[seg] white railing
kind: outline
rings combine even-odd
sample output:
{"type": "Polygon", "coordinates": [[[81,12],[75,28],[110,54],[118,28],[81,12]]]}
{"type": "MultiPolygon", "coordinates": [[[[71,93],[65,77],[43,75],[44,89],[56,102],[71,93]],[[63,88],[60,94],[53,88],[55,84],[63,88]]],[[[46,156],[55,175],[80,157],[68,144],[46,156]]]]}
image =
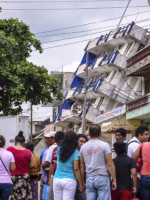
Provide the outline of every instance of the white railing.
{"type": "MultiPolygon", "coordinates": [[[[96,61],[94,60],[95,65],[91,64],[88,69],[89,78],[90,77],[91,77],[95,75],[96,72],[103,73],[102,67],[103,69],[103,67],[109,70],[110,71],[114,69],[111,69],[111,65],[117,67],[121,69],[124,69],[125,68],[127,64],[126,57],[122,55],[117,51],[114,52],[110,54],[106,55],[105,55],[102,57],[97,58],[96,61]],[[95,73],[93,73],[94,71],[95,73]]],[[[85,68],[86,64],[84,64],[80,66],[77,73],[77,76],[84,78],[85,76],[85,68]]]]}
{"type": "MultiPolygon", "coordinates": [[[[133,21],[132,23],[127,25],[127,26],[120,28],[117,29],[108,33],[104,36],[103,37],[101,36],[98,38],[94,40],[89,42],[87,49],[88,50],[92,49],[98,46],[104,45],[106,42],[106,45],[110,43],[111,45],[111,41],[113,41],[115,39],[126,37],[130,37],[135,40],[141,41],[141,43],[146,34],[146,30],[141,27],[137,26],[133,21]]],[[[116,42],[112,44],[116,45],[114,44],[118,45],[118,43],[117,44],[116,42]]]]}

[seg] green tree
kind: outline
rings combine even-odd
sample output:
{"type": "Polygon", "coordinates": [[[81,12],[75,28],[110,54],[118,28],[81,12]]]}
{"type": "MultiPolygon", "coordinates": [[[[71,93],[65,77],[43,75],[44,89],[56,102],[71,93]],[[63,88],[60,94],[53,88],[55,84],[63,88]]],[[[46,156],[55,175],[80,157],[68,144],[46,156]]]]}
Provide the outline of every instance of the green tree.
{"type": "Polygon", "coordinates": [[[61,99],[62,95],[58,88],[59,80],[52,77],[48,74],[48,70],[46,68],[37,66],[32,63],[27,61],[27,59],[30,55],[33,50],[37,50],[42,54],[42,49],[39,41],[35,38],[34,34],[30,32],[29,26],[22,22],[19,22],[18,19],[11,19],[5,20],[0,20],[0,111],[3,111],[4,115],[12,114],[13,115],[18,114],[22,111],[21,104],[28,101],[35,105],[39,104],[40,102],[45,103],[53,101],[52,94],[56,96],[58,100],[61,99]]]}

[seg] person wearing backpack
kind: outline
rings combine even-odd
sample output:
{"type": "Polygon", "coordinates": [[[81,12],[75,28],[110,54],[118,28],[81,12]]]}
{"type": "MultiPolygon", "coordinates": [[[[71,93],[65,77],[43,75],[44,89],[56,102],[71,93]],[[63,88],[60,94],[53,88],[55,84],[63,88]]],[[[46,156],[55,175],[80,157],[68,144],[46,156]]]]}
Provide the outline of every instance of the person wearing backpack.
{"type": "Polygon", "coordinates": [[[141,126],[137,128],[135,134],[135,135],[128,143],[128,149],[127,154],[130,158],[132,155],[137,149],[141,143],[148,141],[149,136],[148,132],[148,128],[144,126],[141,126]]]}
{"type": "Polygon", "coordinates": [[[10,171],[15,171],[16,167],[14,157],[12,153],[4,149],[5,143],[5,139],[1,134],[0,136],[0,199],[4,200],[8,200],[10,195],[12,194],[13,188],[13,184],[11,178],[10,171]]]}
{"type": "MultiPolygon", "coordinates": [[[[144,126],[141,126],[137,128],[135,133],[135,137],[134,137],[128,142],[127,155],[130,157],[132,157],[133,154],[138,148],[142,143],[147,141],[149,137],[148,130],[148,128],[144,126]]],[[[137,177],[138,178],[137,185],[137,191],[135,196],[138,198],[141,198],[140,183],[140,177],[141,179],[140,174],[138,170],[137,177]]]]}

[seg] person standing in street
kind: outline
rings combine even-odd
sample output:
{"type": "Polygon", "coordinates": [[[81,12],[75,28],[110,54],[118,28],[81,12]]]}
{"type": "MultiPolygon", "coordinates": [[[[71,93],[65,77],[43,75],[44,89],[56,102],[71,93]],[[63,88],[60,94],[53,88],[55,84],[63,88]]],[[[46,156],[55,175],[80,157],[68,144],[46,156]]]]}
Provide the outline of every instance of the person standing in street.
{"type": "Polygon", "coordinates": [[[149,137],[148,128],[144,126],[141,126],[137,128],[135,134],[135,135],[128,143],[128,149],[127,154],[130,158],[135,151],[136,151],[140,144],[144,143],[142,142],[147,142],[149,137]]]}
{"type": "MultiPolygon", "coordinates": [[[[77,185],[75,195],[75,200],[86,200],[86,195],[85,191],[83,192],[81,192],[79,188],[79,184],[77,181],[77,185]]],[[[79,134],[77,135],[78,139],[78,150],[80,151],[81,146],[85,144],[88,140],[87,136],[84,134],[79,134]]]]}
{"type": "Polygon", "coordinates": [[[54,139],[57,145],[54,149],[52,153],[52,159],[50,165],[49,175],[50,181],[49,179],[50,187],[50,199],[53,200],[54,200],[53,187],[53,178],[56,171],[57,165],[57,150],[58,146],[61,146],[64,139],[64,133],[63,131],[60,131],[56,132],[56,133],[54,137],[54,139]]]}
{"type": "Polygon", "coordinates": [[[32,200],[38,200],[38,177],[40,169],[40,160],[39,156],[33,153],[34,151],[34,144],[33,142],[29,142],[25,145],[26,149],[29,149],[33,154],[36,164],[37,165],[33,168],[31,168],[29,173],[30,175],[30,182],[32,194],[32,200]]]}
{"type": "MultiPolygon", "coordinates": [[[[148,129],[148,128],[144,126],[141,126],[137,128],[135,134],[135,136],[128,142],[128,146],[127,155],[130,157],[132,157],[133,153],[137,150],[140,145],[145,142],[148,141],[149,136],[148,129]]],[[[137,171],[138,172],[137,175],[138,180],[137,181],[137,190],[135,195],[137,198],[141,198],[140,182],[141,176],[140,177],[140,173],[141,172],[137,171]]]]}
{"type": "Polygon", "coordinates": [[[115,164],[116,172],[117,185],[117,189],[113,191],[112,192],[112,200],[131,200],[132,198],[132,192],[136,194],[137,178],[136,164],[134,160],[126,155],[126,143],[119,141],[117,142],[115,142],[113,146],[117,155],[118,156],[114,159],[113,160],[115,164]],[[133,186],[132,188],[131,176],[132,174],[133,186]]]}
{"type": "Polygon", "coordinates": [[[133,153],[132,157],[135,161],[138,157],[141,157],[142,161],[142,166],[140,172],[141,178],[140,182],[141,194],[142,200],[149,200],[150,198],[150,152],[149,154],[150,150],[150,142],[146,142],[142,144],[141,144],[135,152],[133,153]]]}
{"type": "MultiPolygon", "coordinates": [[[[123,128],[118,128],[115,132],[115,137],[116,141],[121,141],[127,144],[126,137],[126,130],[123,128]]],[[[116,157],[116,153],[114,149],[114,146],[112,149],[112,158],[115,158],[116,157]]]]}
{"type": "Polygon", "coordinates": [[[79,166],[79,151],[77,150],[78,144],[77,134],[72,131],[67,131],[69,132],[65,133],[64,140],[62,144],[62,145],[57,148],[57,166],[56,171],[54,177],[53,192],[54,190],[54,200],[74,200],[75,193],[76,189],[77,181],[79,182],[79,187],[81,191],[84,191],[85,187],[84,185],[83,178],[82,178],[79,166]]]}
{"type": "MultiPolygon", "coordinates": [[[[45,159],[45,161],[42,165],[42,168],[45,168],[49,170],[50,164],[51,163],[53,151],[56,146],[57,148],[57,145],[54,139],[56,132],[55,131],[51,131],[44,136],[49,137],[47,136],[52,137],[53,137],[53,141],[52,145],[48,148],[45,159]]],[[[48,170],[48,175],[49,173],[49,172],[48,170]]]]}
{"type": "Polygon", "coordinates": [[[87,200],[110,200],[110,187],[110,179],[109,174],[111,175],[112,179],[112,189],[115,190],[116,188],[116,178],[115,167],[112,159],[110,146],[106,143],[102,141],[101,142],[99,138],[101,133],[100,125],[92,124],[89,128],[90,141],[89,141],[82,146],[81,145],[80,154],[80,164],[82,175],[83,177],[84,175],[84,171],[86,168],[86,192],[87,200]]]}
{"type": "Polygon", "coordinates": [[[13,172],[11,172],[13,184],[13,192],[10,198],[10,200],[32,200],[32,195],[30,181],[29,169],[32,168],[34,168],[36,165],[32,152],[28,149],[25,149],[25,138],[22,131],[20,131],[18,135],[15,138],[15,146],[13,147],[11,146],[6,149],[11,152],[13,155],[15,159],[16,166],[16,170],[13,172]]]}
{"type": "Polygon", "coordinates": [[[119,128],[115,131],[115,135],[116,141],[121,141],[127,143],[126,140],[126,130],[123,128],[119,128]]]}
{"type": "Polygon", "coordinates": [[[4,149],[5,143],[5,139],[1,134],[0,136],[0,199],[3,200],[8,200],[10,195],[12,194],[13,190],[13,184],[11,178],[10,171],[15,171],[16,167],[14,157],[12,153],[4,149]]]}
{"type": "Polygon", "coordinates": [[[43,184],[48,184],[49,174],[49,165],[46,161],[46,158],[49,148],[50,147],[55,143],[54,138],[56,132],[55,131],[51,131],[47,133],[44,136],[45,141],[47,148],[43,150],[45,151],[42,150],[42,155],[40,156],[42,160],[40,174],[40,178],[41,176],[40,181],[41,179],[40,184],[40,198],[42,198],[43,190],[43,184]]]}

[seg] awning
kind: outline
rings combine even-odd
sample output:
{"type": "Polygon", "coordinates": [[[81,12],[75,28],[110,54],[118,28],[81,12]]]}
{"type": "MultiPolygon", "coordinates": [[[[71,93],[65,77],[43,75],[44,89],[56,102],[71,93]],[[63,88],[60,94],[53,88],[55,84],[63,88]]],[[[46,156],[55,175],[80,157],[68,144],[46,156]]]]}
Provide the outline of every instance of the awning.
{"type": "Polygon", "coordinates": [[[115,119],[110,122],[104,123],[101,125],[101,132],[104,133],[111,133],[115,131],[116,129],[120,128],[124,128],[128,131],[135,131],[135,129],[141,125],[141,121],[139,120],[126,120],[126,118],[124,117],[120,119],[115,119]]]}
{"type": "Polygon", "coordinates": [[[111,131],[113,127],[112,126],[112,122],[106,122],[108,123],[103,123],[101,126],[101,132],[103,133],[110,132],[111,131]]]}

